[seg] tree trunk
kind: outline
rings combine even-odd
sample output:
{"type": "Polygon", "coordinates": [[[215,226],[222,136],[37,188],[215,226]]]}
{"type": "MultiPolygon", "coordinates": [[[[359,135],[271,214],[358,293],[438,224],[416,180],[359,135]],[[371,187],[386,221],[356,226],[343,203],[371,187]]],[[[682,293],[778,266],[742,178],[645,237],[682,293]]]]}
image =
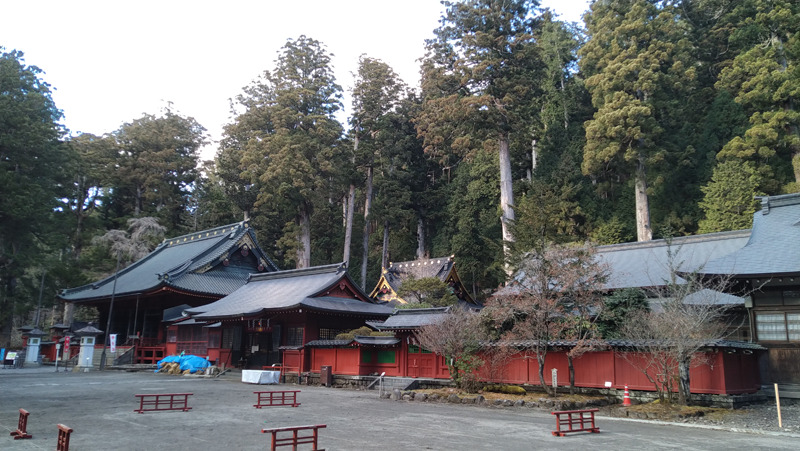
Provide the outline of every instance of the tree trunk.
{"type": "Polygon", "coordinates": [[[647,183],[644,159],[644,155],[640,152],[636,167],[635,180],[635,201],[636,211],[637,241],[648,241],[652,240],[652,233],[650,221],[649,203],[647,191],[647,183]]]}
{"type": "Polygon", "coordinates": [[[385,219],[384,223],[383,236],[382,261],[381,262],[382,268],[387,268],[389,263],[388,264],[389,256],[389,234],[390,228],[389,221],[385,219]]]}
{"type": "Polygon", "coordinates": [[[349,267],[351,247],[354,212],[355,195],[356,189],[355,185],[351,183],[347,199],[345,223],[345,236],[343,258],[343,262],[349,267]]]}
{"type": "Polygon", "coordinates": [[[510,256],[510,250],[509,246],[514,240],[510,227],[515,218],[513,207],[514,202],[513,197],[513,183],[511,171],[511,165],[509,149],[508,134],[504,132],[499,135],[499,155],[500,177],[500,186],[502,217],[501,219],[502,231],[502,235],[504,243],[504,255],[506,262],[506,268],[510,271],[508,264],[510,256]]]}
{"type": "Polygon", "coordinates": [[[678,400],[680,405],[687,405],[691,399],[690,384],[690,370],[691,358],[680,361],[678,371],[679,375],[678,400]]]}
{"type": "Polygon", "coordinates": [[[528,172],[528,182],[532,182],[536,167],[537,163],[537,140],[533,139],[531,143],[531,167],[528,172]]]}
{"type": "Polygon", "coordinates": [[[569,373],[570,395],[574,395],[575,389],[575,374],[573,361],[573,357],[567,352],[568,367],[569,373]]]}
{"type": "Polygon", "coordinates": [[[546,353],[537,353],[538,371],[539,379],[541,385],[545,391],[549,396],[554,396],[554,394],[551,390],[551,388],[546,382],[544,376],[545,361],[546,353]]]}
{"type": "Polygon", "coordinates": [[[143,204],[142,200],[143,194],[143,190],[141,185],[136,185],[136,192],[134,202],[135,206],[134,207],[134,216],[138,217],[140,216],[143,204]]]}
{"type": "Polygon", "coordinates": [[[310,221],[310,214],[307,207],[305,205],[301,210],[298,217],[300,232],[300,245],[297,256],[297,269],[310,267],[311,254],[310,221]]]}
{"type": "Polygon", "coordinates": [[[364,210],[364,216],[365,220],[363,238],[363,248],[361,274],[361,286],[362,290],[366,290],[366,281],[368,264],[370,225],[370,213],[372,200],[373,180],[373,168],[370,164],[367,169],[366,192],[364,210]]]}
{"type": "Polygon", "coordinates": [[[420,216],[418,219],[417,228],[417,242],[418,246],[417,248],[416,255],[417,259],[424,259],[426,255],[426,237],[424,219],[420,216]]]}

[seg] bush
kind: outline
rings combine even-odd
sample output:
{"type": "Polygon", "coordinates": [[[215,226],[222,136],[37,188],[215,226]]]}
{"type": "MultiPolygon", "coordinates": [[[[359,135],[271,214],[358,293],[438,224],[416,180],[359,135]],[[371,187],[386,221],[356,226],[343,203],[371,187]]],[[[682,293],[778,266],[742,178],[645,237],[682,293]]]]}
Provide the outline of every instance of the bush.
{"type": "Polygon", "coordinates": [[[393,332],[382,332],[373,330],[367,326],[362,326],[362,327],[343,333],[336,335],[335,339],[340,340],[353,340],[355,336],[394,336],[393,332]]]}
{"type": "Polygon", "coordinates": [[[519,395],[524,395],[528,392],[522,387],[513,385],[486,385],[483,390],[487,392],[491,392],[508,394],[519,395]]]}

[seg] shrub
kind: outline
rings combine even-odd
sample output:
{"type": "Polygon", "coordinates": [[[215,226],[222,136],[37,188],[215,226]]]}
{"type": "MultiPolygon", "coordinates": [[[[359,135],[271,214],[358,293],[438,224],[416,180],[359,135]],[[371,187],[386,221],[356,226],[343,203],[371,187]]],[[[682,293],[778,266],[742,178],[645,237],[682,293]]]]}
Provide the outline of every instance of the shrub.
{"type": "Polygon", "coordinates": [[[528,392],[522,387],[513,385],[486,385],[483,390],[487,392],[491,392],[508,394],[519,395],[524,395],[528,392]]]}

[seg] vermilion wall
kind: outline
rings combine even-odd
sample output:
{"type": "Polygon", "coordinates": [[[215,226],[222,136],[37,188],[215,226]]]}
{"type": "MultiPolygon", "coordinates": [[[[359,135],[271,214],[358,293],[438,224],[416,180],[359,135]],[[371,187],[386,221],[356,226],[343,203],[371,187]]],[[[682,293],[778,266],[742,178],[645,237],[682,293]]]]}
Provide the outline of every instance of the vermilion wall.
{"type": "MultiPolygon", "coordinates": [[[[754,354],[746,355],[739,353],[711,352],[704,355],[707,363],[698,365],[690,369],[691,392],[695,393],[724,394],[753,393],[761,389],[756,358],[754,354]]],[[[608,381],[612,388],[624,388],[625,384],[632,390],[653,391],[654,387],[644,374],[627,360],[612,351],[599,351],[585,354],[574,360],[575,378],[575,385],[579,387],[603,388],[608,381]]],[[[486,368],[480,374],[485,381],[522,384],[539,384],[538,361],[534,355],[520,353],[513,356],[501,371],[494,371],[494,377],[490,376],[486,368]]],[[[551,351],[546,356],[543,375],[546,385],[552,385],[552,368],[557,369],[557,382],[559,386],[569,385],[568,363],[565,352],[551,351]]],[[[635,355],[629,355],[630,359],[642,358],[635,355]]]]}
{"type": "MultiPolygon", "coordinates": [[[[706,363],[690,369],[691,389],[692,393],[716,394],[736,394],[757,392],[760,388],[757,362],[755,354],[712,352],[705,354],[706,363]]],[[[585,354],[574,360],[575,376],[575,385],[579,387],[604,388],[609,381],[612,388],[622,389],[626,384],[631,390],[654,391],[653,385],[646,376],[626,359],[612,351],[598,351],[585,354]]],[[[415,377],[402,362],[408,362],[408,356],[401,355],[408,351],[405,346],[398,346],[397,364],[361,364],[361,348],[311,348],[311,372],[318,372],[323,365],[332,366],[334,374],[351,375],[363,375],[385,372],[387,376],[415,377]]],[[[488,382],[539,385],[538,362],[534,354],[519,353],[514,355],[501,368],[489,368],[485,366],[480,372],[481,379],[488,382]]],[[[546,385],[552,385],[552,369],[557,369],[557,382],[559,386],[569,386],[568,362],[564,351],[550,351],[546,356],[543,375],[546,385]]],[[[437,355],[435,378],[450,378],[445,359],[437,355]]],[[[291,367],[292,355],[289,351],[284,351],[284,364],[291,367]]],[[[637,354],[631,354],[628,359],[638,359],[637,354]]]]}

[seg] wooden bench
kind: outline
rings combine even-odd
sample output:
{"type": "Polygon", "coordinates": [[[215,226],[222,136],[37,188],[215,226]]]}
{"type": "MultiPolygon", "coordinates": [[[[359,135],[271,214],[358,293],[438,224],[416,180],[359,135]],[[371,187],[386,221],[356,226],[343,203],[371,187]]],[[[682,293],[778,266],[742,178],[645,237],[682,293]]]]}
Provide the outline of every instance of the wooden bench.
{"type": "Polygon", "coordinates": [[[135,397],[139,398],[140,402],[140,408],[133,411],[141,414],[148,411],[181,410],[185,412],[191,409],[188,405],[188,397],[194,393],[167,393],[165,394],[135,394],[135,397]]]}
{"type": "Polygon", "coordinates": [[[33,437],[27,433],[27,422],[29,414],[25,409],[19,408],[19,415],[18,426],[17,430],[11,432],[10,435],[14,437],[14,440],[23,439],[28,439],[33,437]]]}
{"type": "Polygon", "coordinates": [[[296,396],[301,390],[291,390],[279,391],[258,391],[252,392],[258,396],[257,403],[253,405],[255,408],[259,408],[271,406],[288,406],[297,407],[301,404],[297,402],[296,396]]]}
{"type": "Polygon", "coordinates": [[[56,451],[69,451],[69,445],[70,435],[74,430],[62,424],[58,424],[58,431],[57,446],[56,451]]]}
{"type": "Polygon", "coordinates": [[[583,410],[555,411],[550,413],[556,416],[556,430],[551,433],[555,436],[563,436],[568,433],[577,432],[583,432],[600,433],[599,429],[595,424],[595,413],[600,409],[587,409],[583,410]],[[562,426],[566,426],[566,429],[562,429],[562,426]]]}
{"type": "Polygon", "coordinates": [[[324,451],[324,449],[318,449],[318,429],[326,428],[326,425],[310,425],[306,426],[301,426],[277,428],[268,428],[262,429],[262,433],[271,433],[271,451],[275,451],[277,447],[284,446],[292,446],[293,451],[297,449],[297,445],[304,444],[312,444],[312,450],[319,451],[324,451]],[[280,438],[276,435],[283,432],[291,432],[291,436],[280,438]],[[311,435],[300,436],[299,431],[307,431],[312,430],[311,435]]]}

